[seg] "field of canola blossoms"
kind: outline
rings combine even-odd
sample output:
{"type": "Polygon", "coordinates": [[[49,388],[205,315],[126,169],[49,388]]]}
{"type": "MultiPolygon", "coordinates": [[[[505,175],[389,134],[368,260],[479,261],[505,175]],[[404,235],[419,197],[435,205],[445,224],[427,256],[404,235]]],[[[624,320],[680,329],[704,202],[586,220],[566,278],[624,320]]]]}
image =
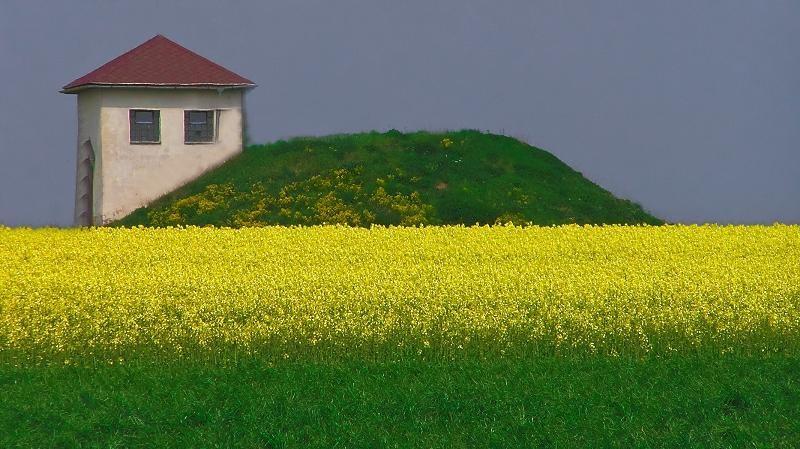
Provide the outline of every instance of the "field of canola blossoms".
{"type": "Polygon", "coordinates": [[[558,354],[639,356],[692,353],[797,354],[800,347],[800,226],[706,226],[632,226],[352,228],[344,227],[186,228],[0,229],[0,358],[11,363],[120,363],[141,358],[188,358],[220,362],[246,356],[280,360],[394,360],[410,357],[454,359],[558,354]]]}

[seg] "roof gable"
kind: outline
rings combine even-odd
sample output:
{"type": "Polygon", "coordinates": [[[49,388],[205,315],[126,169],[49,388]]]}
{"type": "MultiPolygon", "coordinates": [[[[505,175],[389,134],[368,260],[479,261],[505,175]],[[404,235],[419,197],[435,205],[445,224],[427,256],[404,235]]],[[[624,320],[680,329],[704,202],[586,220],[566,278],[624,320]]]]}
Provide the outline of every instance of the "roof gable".
{"type": "Polygon", "coordinates": [[[159,34],[131,50],[121,55],[89,73],[75,80],[63,87],[63,92],[71,93],[86,87],[124,85],[122,86],[167,87],[247,87],[256,86],[253,82],[189,50],[159,34]]]}

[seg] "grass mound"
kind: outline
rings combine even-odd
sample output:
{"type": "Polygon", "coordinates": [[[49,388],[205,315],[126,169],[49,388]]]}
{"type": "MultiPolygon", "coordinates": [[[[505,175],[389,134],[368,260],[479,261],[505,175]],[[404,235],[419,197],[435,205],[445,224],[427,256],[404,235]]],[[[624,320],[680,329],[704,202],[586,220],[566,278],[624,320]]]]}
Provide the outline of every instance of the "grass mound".
{"type": "Polygon", "coordinates": [[[549,153],[509,137],[465,130],[445,133],[418,132],[406,134],[395,131],[299,138],[249,147],[240,155],[194,181],[120,220],[116,225],[215,225],[219,226],[306,225],[333,223],[355,226],[384,225],[531,223],[545,225],[572,223],[661,224],[660,220],[647,213],[637,204],[618,198],[585,178],[549,153]]]}

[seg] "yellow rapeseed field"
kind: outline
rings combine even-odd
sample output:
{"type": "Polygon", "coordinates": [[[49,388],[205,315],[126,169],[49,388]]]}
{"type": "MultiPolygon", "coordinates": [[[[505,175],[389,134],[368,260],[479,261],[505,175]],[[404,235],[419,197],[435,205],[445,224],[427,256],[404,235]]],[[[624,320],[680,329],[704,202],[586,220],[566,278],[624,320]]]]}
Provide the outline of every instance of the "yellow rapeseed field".
{"type": "Polygon", "coordinates": [[[800,338],[800,227],[796,226],[634,226],[352,228],[336,226],[226,229],[212,228],[105,228],[62,230],[0,228],[0,357],[17,362],[112,363],[146,357],[194,358],[224,360],[246,356],[298,360],[492,357],[549,354],[659,355],[673,353],[798,353],[800,338]]]}

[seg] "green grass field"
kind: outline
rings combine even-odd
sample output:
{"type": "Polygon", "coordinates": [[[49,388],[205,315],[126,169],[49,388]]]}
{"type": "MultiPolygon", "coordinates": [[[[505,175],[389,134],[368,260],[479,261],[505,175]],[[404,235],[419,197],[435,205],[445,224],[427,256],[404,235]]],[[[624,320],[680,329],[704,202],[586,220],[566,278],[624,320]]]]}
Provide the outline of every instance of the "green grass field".
{"type": "Polygon", "coordinates": [[[663,222],[645,212],[639,205],[616,197],[590,181],[549,153],[509,137],[465,130],[439,133],[419,132],[405,134],[395,131],[298,138],[249,147],[240,155],[185,186],[121,220],[117,225],[188,225],[246,226],[338,223],[359,226],[382,225],[528,223],[547,225],[570,223],[638,223],[659,224],[663,222]]]}
{"type": "Polygon", "coordinates": [[[90,368],[62,367],[0,367],[0,447],[7,448],[324,448],[337,447],[360,448],[496,448],[800,448],[800,359],[774,356],[763,358],[734,357],[649,359],[553,358],[472,362],[423,362],[265,365],[257,361],[242,361],[226,368],[203,365],[134,365],[90,368]]]}

